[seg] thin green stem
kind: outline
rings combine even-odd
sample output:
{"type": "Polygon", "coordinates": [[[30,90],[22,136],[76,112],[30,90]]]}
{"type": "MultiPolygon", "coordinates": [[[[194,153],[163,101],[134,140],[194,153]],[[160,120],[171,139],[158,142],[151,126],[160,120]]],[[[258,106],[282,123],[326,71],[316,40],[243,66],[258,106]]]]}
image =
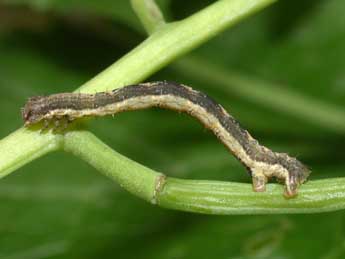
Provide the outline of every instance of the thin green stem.
{"type": "Polygon", "coordinates": [[[120,184],[124,188],[133,194],[143,199],[155,203],[155,187],[157,179],[162,175],[125,157],[115,151],[108,146],[91,133],[87,131],[72,131],[65,134],[65,138],[64,147],[65,151],[70,152],[84,160],[91,165],[104,174],[120,184]]]}
{"type": "Polygon", "coordinates": [[[298,197],[293,199],[287,199],[283,197],[283,186],[278,184],[268,184],[266,193],[253,193],[251,184],[201,180],[186,180],[171,178],[165,178],[163,174],[154,171],[123,156],[112,149],[88,131],[73,131],[65,134],[64,149],[85,160],[103,174],[120,183],[122,187],[141,198],[162,207],[199,213],[223,215],[238,214],[265,214],[288,213],[312,213],[339,210],[345,208],[345,178],[329,179],[308,182],[300,187],[298,197]]]}
{"type": "Polygon", "coordinates": [[[178,69],[181,73],[191,76],[203,82],[208,82],[216,87],[219,86],[225,91],[266,107],[273,108],[274,110],[286,113],[302,119],[320,127],[328,129],[338,133],[345,133],[345,111],[340,107],[304,96],[291,90],[281,85],[249,77],[249,76],[233,72],[211,64],[205,60],[200,58],[187,58],[174,64],[174,67],[178,69]]]}
{"type": "Polygon", "coordinates": [[[25,128],[21,128],[19,129],[0,141],[0,178],[5,176],[33,160],[43,155],[56,150],[60,149],[62,146],[63,137],[60,135],[56,135],[49,133],[45,133],[39,134],[38,131],[29,130],[25,128]]]}
{"type": "Polygon", "coordinates": [[[161,27],[161,26],[165,24],[164,16],[163,15],[157,4],[156,4],[154,0],[131,0],[131,4],[133,9],[137,15],[144,27],[148,34],[151,34],[161,27]]]}
{"type": "Polygon", "coordinates": [[[187,180],[168,178],[162,191],[157,194],[159,205],[167,208],[206,214],[228,215],[231,214],[270,214],[293,213],[311,213],[333,211],[339,210],[345,208],[345,178],[339,178],[311,181],[305,184],[300,187],[298,197],[291,199],[287,199],[282,196],[283,186],[276,184],[267,184],[267,192],[257,193],[253,192],[250,184],[225,182],[213,181],[187,180]]]}

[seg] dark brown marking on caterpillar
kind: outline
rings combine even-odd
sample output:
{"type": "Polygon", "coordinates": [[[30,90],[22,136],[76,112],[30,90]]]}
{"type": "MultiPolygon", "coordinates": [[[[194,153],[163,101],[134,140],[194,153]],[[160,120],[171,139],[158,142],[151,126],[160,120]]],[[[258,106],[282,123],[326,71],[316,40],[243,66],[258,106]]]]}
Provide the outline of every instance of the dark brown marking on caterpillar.
{"type": "Polygon", "coordinates": [[[143,109],[151,107],[160,107],[185,112],[196,118],[214,133],[227,148],[250,172],[253,180],[253,187],[255,191],[264,191],[266,182],[269,178],[274,177],[285,183],[285,196],[291,197],[296,195],[298,186],[306,181],[310,173],[309,169],[296,159],[284,153],[276,153],[261,145],[230,115],[224,110],[222,106],[206,95],[187,86],[171,82],[155,82],[128,86],[108,92],[102,92],[94,94],[62,93],[42,97],[40,96],[30,98],[22,110],[22,114],[26,127],[44,120],[45,127],[52,121],[57,128],[61,120],[69,122],[81,117],[90,116],[103,116],[109,114],[114,114],[125,111],[143,109]]]}

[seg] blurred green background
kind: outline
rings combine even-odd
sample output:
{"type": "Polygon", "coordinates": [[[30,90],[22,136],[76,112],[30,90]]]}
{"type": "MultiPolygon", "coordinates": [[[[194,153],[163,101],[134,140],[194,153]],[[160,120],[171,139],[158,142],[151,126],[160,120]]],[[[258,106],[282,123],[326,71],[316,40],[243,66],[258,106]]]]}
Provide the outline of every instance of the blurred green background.
{"type": "MultiPolygon", "coordinates": [[[[55,258],[301,258],[345,258],[345,233],[343,212],[308,215],[242,216],[208,216],[167,210],[153,206],[133,196],[80,160],[66,153],[58,152],[38,159],[0,181],[0,259],[55,258]]],[[[345,2],[341,0],[289,1],[283,0],[228,30],[146,80],[172,80],[190,85],[211,95],[222,104],[262,143],[277,151],[284,151],[296,156],[313,169],[312,179],[342,176],[345,171],[344,153],[345,129],[314,122],[293,111],[282,112],[271,104],[237,94],[195,72],[201,70],[218,71],[226,76],[228,71],[239,73],[243,79],[251,78],[255,91],[260,90],[260,83],[274,84],[277,93],[283,88],[299,96],[345,110],[345,2]]],[[[74,0],[7,0],[0,3],[0,100],[1,118],[0,137],[3,138],[22,125],[20,109],[29,96],[72,91],[101,71],[144,40],[146,35],[127,0],[74,0]]],[[[207,131],[196,121],[183,114],[154,109],[120,114],[116,118],[108,117],[92,120],[89,129],[116,150],[132,159],[167,175],[182,178],[250,182],[250,178],[242,167],[224,148],[211,133],[207,131]]],[[[215,1],[202,1],[161,0],[157,1],[170,21],[184,18],[215,1]]],[[[295,106],[292,98],[289,105],[295,106]]]]}

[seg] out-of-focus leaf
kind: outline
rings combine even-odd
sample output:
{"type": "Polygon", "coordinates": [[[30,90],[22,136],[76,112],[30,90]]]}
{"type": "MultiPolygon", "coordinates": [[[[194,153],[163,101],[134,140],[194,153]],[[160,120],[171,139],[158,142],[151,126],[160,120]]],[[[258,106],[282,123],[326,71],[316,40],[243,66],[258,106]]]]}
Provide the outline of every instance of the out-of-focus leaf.
{"type": "MultiPolygon", "coordinates": [[[[120,21],[134,28],[142,30],[138,19],[133,11],[129,0],[100,0],[96,1],[90,0],[75,0],[71,1],[67,0],[10,0],[4,0],[5,3],[13,5],[26,5],[31,7],[39,11],[45,12],[50,11],[56,12],[60,14],[72,15],[94,15],[112,19],[120,21]]],[[[160,0],[156,1],[163,10],[168,10],[168,6],[171,0],[160,0]]]]}

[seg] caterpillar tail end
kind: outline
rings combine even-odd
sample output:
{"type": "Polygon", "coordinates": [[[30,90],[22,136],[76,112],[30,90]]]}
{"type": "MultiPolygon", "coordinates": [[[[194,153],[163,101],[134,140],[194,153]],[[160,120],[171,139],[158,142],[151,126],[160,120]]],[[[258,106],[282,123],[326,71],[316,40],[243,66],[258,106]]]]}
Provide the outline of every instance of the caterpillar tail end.
{"type": "MultiPolygon", "coordinates": [[[[284,194],[283,194],[285,198],[292,198],[297,196],[298,194],[298,189],[300,185],[304,183],[307,179],[310,173],[309,169],[305,167],[300,167],[299,170],[295,170],[289,171],[286,175],[278,177],[278,175],[276,175],[277,178],[279,182],[281,182],[285,185],[284,190],[284,194]]],[[[265,175],[265,173],[259,170],[252,170],[251,173],[253,186],[253,190],[256,192],[262,192],[266,191],[266,183],[268,182],[269,176],[265,175]]]]}

